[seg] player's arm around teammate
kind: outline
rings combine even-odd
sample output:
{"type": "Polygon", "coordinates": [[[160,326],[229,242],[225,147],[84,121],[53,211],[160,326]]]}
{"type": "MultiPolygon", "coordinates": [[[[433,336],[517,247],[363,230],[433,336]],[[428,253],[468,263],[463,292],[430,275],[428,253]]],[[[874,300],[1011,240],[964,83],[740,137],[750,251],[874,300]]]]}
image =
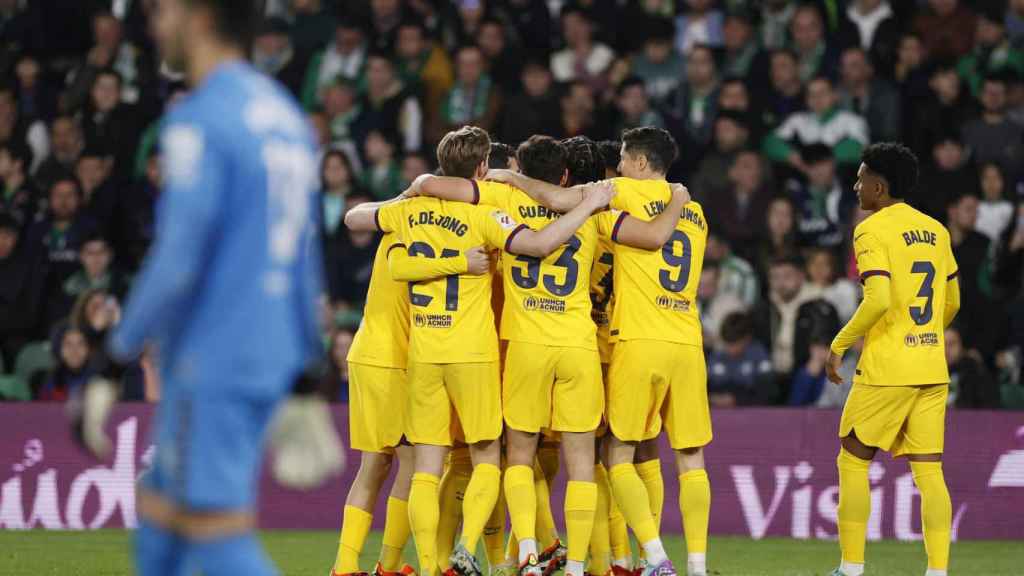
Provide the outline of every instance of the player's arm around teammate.
{"type": "MultiPolygon", "coordinates": [[[[659,250],[670,237],[682,208],[691,199],[688,189],[680,184],[669,184],[673,194],[670,206],[663,213],[666,217],[657,217],[649,221],[643,220],[623,212],[615,227],[615,242],[632,247],[647,250],[659,250]]],[[[565,188],[509,170],[489,170],[487,177],[516,187],[547,208],[556,212],[569,212],[586,198],[588,189],[596,185],[614,185],[607,182],[580,184],[565,188]]],[[[452,201],[478,203],[480,196],[478,185],[474,180],[431,175],[424,175],[416,179],[407,192],[410,195],[424,195],[452,201]]]]}
{"type": "MultiPolygon", "coordinates": [[[[581,225],[595,212],[607,207],[615,193],[614,187],[609,183],[592,183],[584,187],[582,201],[566,214],[550,225],[537,232],[520,223],[506,244],[506,251],[513,254],[543,258],[549,255],[566,242],[581,225]]],[[[355,231],[380,231],[376,218],[376,212],[380,204],[368,203],[353,208],[346,214],[345,221],[347,227],[355,231]]]]}
{"type": "Polygon", "coordinates": [[[388,261],[389,271],[393,280],[401,282],[412,282],[428,280],[454,274],[482,275],[490,271],[491,261],[488,251],[481,247],[476,247],[469,250],[455,258],[429,259],[410,256],[402,244],[395,244],[388,250],[388,261]],[[448,265],[440,269],[438,263],[444,264],[451,261],[448,265]]]}
{"type": "MultiPolygon", "coordinates": [[[[487,244],[493,248],[500,247],[511,253],[543,258],[564,244],[594,211],[607,205],[613,193],[611,186],[592,186],[587,195],[587,200],[576,209],[541,231],[534,231],[518,223],[502,212],[469,206],[429,204],[435,200],[412,200],[412,202],[427,202],[433,216],[423,216],[428,220],[443,218],[448,214],[457,214],[467,226],[483,233],[487,244]]],[[[476,503],[486,502],[483,489],[490,470],[498,470],[500,445],[487,433],[482,421],[490,422],[490,414],[464,414],[456,398],[456,411],[465,426],[467,417],[481,426],[473,425],[475,439],[469,444],[475,471],[467,490],[475,495],[464,500],[463,539],[453,558],[459,560],[452,563],[459,570],[475,574],[471,560],[465,560],[466,550],[474,548],[483,524],[476,521],[490,515],[490,506],[477,506],[476,503]]],[[[414,496],[410,498],[411,516],[415,516],[414,531],[421,560],[421,569],[430,572],[430,566],[436,565],[436,525],[428,517],[428,506],[421,506],[420,501],[428,503],[434,499],[434,491],[425,486],[439,477],[448,446],[443,440],[445,425],[439,422],[439,433],[410,438],[416,445],[416,476],[413,482],[414,496]],[[416,477],[422,478],[423,490],[417,492],[416,477]]],[[[346,216],[346,224],[355,229],[392,231],[409,224],[406,217],[390,209],[379,212],[373,205],[354,209],[346,216]]],[[[429,362],[440,362],[442,358],[432,358],[428,361],[410,358],[412,365],[432,369],[429,362]]],[[[471,129],[453,136],[467,138],[473,135],[471,129]]],[[[497,429],[500,430],[500,405],[496,405],[497,429]]],[[[472,162],[485,166],[485,156],[472,162]]],[[[497,397],[500,393],[496,385],[494,393],[497,397]]],[[[498,489],[496,483],[493,487],[495,497],[498,489]]],[[[467,442],[471,436],[467,429],[467,442]]]]}

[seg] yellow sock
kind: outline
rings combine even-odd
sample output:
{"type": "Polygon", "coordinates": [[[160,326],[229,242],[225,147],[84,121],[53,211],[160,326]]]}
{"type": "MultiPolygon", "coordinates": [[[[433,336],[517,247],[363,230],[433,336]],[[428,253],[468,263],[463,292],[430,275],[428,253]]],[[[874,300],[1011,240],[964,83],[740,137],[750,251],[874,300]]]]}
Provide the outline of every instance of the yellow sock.
{"type": "Polygon", "coordinates": [[[488,561],[489,567],[493,568],[503,563],[505,559],[505,534],[507,511],[507,505],[503,490],[499,489],[497,502],[485,527],[483,536],[485,552],[488,561]]]}
{"type": "Polygon", "coordinates": [[[652,515],[656,528],[660,529],[660,523],[665,499],[664,486],[664,482],[661,470],[661,463],[659,459],[652,459],[635,465],[637,473],[644,484],[647,491],[652,515]]]}
{"type": "Polygon", "coordinates": [[[613,492],[614,498],[627,522],[641,544],[645,544],[658,538],[658,531],[651,514],[649,498],[644,485],[632,463],[624,463],[613,466],[609,472],[610,482],[613,492]]]}
{"type": "Polygon", "coordinates": [[[934,570],[947,570],[950,546],[952,507],[942,468],[942,462],[924,462],[910,461],[914,481],[921,495],[921,510],[923,537],[928,558],[928,568],[934,570]]]}
{"type": "Polygon", "coordinates": [[[598,491],[596,482],[568,481],[564,507],[567,537],[567,560],[582,562],[586,560],[594,522],[594,516],[597,505],[598,491]]]}
{"type": "Polygon", "coordinates": [[[401,568],[402,552],[410,534],[409,514],[407,501],[393,497],[389,497],[387,502],[386,519],[379,560],[383,571],[396,572],[401,568]]]}
{"type": "Polygon", "coordinates": [[[551,506],[551,499],[549,485],[543,469],[537,460],[535,461],[534,472],[534,487],[537,505],[535,534],[537,538],[539,547],[542,551],[555,544],[559,537],[555,524],[551,506]]]}
{"type": "Polygon", "coordinates": [[[490,516],[496,503],[500,489],[501,471],[497,466],[490,464],[480,464],[475,466],[463,502],[463,519],[461,543],[470,553],[474,553],[486,523],[490,516]]]}
{"type": "Polygon", "coordinates": [[[597,497],[590,543],[590,562],[588,568],[589,573],[599,576],[603,576],[611,569],[609,525],[610,488],[608,482],[607,472],[603,465],[599,463],[594,467],[594,477],[597,488],[597,497]]]}
{"type": "Polygon", "coordinates": [[[472,465],[467,449],[457,449],[451,453],[448,465],[440,483],[440,514],[436,545],[438,567],[442,572],[449,567],[448,560],[453,550],[457,532],[462,519],[462,505],[465,493],[472,471],[472,465]]]}
{"type": "Polygon", "coordinates": [[[436,572],[438,564],[437,551],[437,534],[439,519],[439,477],[426,473],[415,473],[412,480],[408,503],[409,521],[413,536],[419,561],[420,573],[425,576],[433,576],[436,572]]]}
{"type": "Polygon", "coordinates": [[[517,465],[508,467],[505,472],[504,483],[504,489],[512,525],[512,529],[517,540],[528,539],[536,539],[537,535],[536,531],[538,502],[534,479],[534,469],[528,466],[517,465]]]}
{"type": "Polygon", "coordinates": [[[340,535],[338,552],[334,566],[334,571],[339,574],[346,574],[359,572],[359,557],[372,522],[372,514],[354,506],[345,505],[343,513],[343,525],[340,535]]]}
{"type": "Polygon", "coordinates": [[[870,490],[868,473],[870,461],[861,459],[841,448],[837,461],[839,476],[839,487],[838,522],[839,538],[843,562],[863,565],[867,524],[870,514],[870,490]]]}
{"type": "Polygon", "coordinates": [[[632,560],[632,553],[626,521],[614,497],[609,479],[609,489],[610,493],[609,508],[609,541],[611,548],[613,560],[632,560]]]}
{"type": "Polygon", "coordinates": [[[703,554],[707,552],[708,527],[710,513],[711,497],[709,479],[704,469],[689,471],[679,476],[680,493],[679,494],[680,508],[683,521],[688,554],[698,553],[703,554]]]}

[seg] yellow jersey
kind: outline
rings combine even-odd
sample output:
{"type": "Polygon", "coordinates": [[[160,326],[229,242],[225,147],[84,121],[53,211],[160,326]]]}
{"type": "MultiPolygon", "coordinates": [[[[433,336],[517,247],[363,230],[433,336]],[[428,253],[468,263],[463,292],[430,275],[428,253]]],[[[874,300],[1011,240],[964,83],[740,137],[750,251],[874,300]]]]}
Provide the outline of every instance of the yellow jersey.
{"type": "Polygon", "coordinates": [[[857,226],[854,232],[854,248],[861,281],[875,274],[890,278],[890,305],[886,313],[869,330],[865,337],[864,347],[852,382],[874,385],[908,386],[946,383],[950,381],[944,346],[944,309],[948,281],[956,277],[958,268],[953,255],[948,231],[941,223],[904,203],[898,203],[877,211],[857,226]]]}
{"type": "MultiPolygon", "coordinates": [[[[591,319],[591,305],[588,288],[592,265],[598,242],[597,218],[591,216],[564,245],[545,258],[508,254],[503,254],[501,260],[504,294],[500,334],[501,339],[551,346],[578,347],[593,350],[597,349],[595,325],[591,319]]],[[[495,206],[537,231],[562,215],[544,207],[518,188],[493,182],[477,181],[478,203],[495,206]]]]}
{"type": "MultiPolygon", "coordinates": [[[[641,339],[664,341],[699,346],[703,345],[702,332],[697,303],[697,291],[702,269],[708,229],[702,208],[698,203],[691,201],[685,205],[671,237],[660,250],[650,251],[615,244],[613,273],[615,296],[610,335],[611,341],[641,339]]],[[[671,191],[666,180],[642,180],[620,177],[612,180],[617,192],[610,206],[642,220],[651,220],[665,209],[671,199],[671,191]]]]}
{"type": "Polygon", "coordinates": [[[592,307],[591,316],[597,330],[597,343],[602,363],[609,363],[611,359],[610,326],[611,314],[614,309],[614,246],[610,238],[606,236],[601,236],[598,241],[598,245],[590,277],[590,298],[592,307]]]}
{"type": "MultiPolygon", "coordinates": [[[[492,275],[486,274],[481,276],[455,275],[424,282],[408,283],[411,322],[410,339],[410,358],[417,362],[442,364],[497,361],[498,357],[497,337],[491,303],[492,275]]],[[[501,250],[510,243],[514,235],[526,227],[498,209],[430,198],[414,198],[381,206],[376,214],[378,228],[386,232],[397,232],[405,243],[410,256],[430,258],[455,258],[472,247],[483,246],[501,250]]]]}
{"type": "Polygon", "coordinates": [[[391,249],[404,249],[403,245],[394,233],[387,233],[382,238],[375,255],[363,316],[347,356],[347,361],[381,367],[405,369],[407,365],[409,330],[409,298],[405,283],[393,281],[388,268],[387,255],[391,249]]]}

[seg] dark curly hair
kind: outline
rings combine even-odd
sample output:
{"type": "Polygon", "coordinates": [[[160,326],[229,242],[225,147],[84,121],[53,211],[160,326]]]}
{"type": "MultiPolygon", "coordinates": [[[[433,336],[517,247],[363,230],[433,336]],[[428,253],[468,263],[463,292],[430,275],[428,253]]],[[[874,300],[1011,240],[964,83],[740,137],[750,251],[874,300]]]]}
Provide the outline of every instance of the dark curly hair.
{"type": "Polygon", "coordinates": [[[560,142],[548,136],[534,135],[524,142],[520,144],[516,151],[516,157],[521,171],[524,175],[556,185],[560,185],[567,166],[565,149],[560,142]]]}
{"type": "Polygon", "coordinates": [[[882,142],[868,146],[863,152],[861,158],[862,163],[870,170],[885,179],[889,188],[889,196],[898,199],[903,199],[912,194],[917,185],[919,170],[917,157],[911,150],[902,144],[894,142],[882,142]]]}
{"type": "Polygon", "coordinates": [[[567,161],[571,185],[593,182],[604,179],[606,161],[599,144],[584,136],[577,136],[561,141],[567,153],[567,161]]]}
{"type": "Polygon", "coordinates": [[[598,143],[602,156],[603,154],[606,169],[618,172],[618,168],[621,158],[620,154],[622,145],[620,141],[606,140],[598,143]]]}

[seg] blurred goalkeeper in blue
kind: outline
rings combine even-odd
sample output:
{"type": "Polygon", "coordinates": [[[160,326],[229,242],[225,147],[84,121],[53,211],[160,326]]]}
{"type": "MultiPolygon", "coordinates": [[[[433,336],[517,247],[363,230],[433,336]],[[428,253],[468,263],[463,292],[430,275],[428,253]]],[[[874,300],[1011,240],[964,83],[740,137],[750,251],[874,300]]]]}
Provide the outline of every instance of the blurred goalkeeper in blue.
{"type": "MultiPolygon", "coordinates": [[[[159,205],[156,239],[128,303],[123,320],[108,340],[108,352],[116,363],[130,362],[148,346],[155,346],[164,389],[152,432],[157,449],[153,467],[140,482],[137,502],[140,524],[136,538],[136,568],[142,576],[190,574],[260,576],[276,572],[254,537],[256,493],[264,438],[270,432],[272,417],[295,383],[311,383],[322,351],[315,306],[321,290],[320,259],[314,214],[317,175],[313,138],[298,107],[284,89],[243,62],[250,26],[257,11],[254,0],[158,0],[153,24],[165,64],[185,73],[194,92],[169,112],[160,135],[166,181],[159,205]]],[[[313,486],[341,467],[341,451],[325,404],[310,395],[292,397],[278,413],[271,439],[274,475],[287,486],[313,486]]],[[[84,445],[99,455],[110,449],[102,424],[114,395],[111,368],[85,388],[75,424],[84,445]]]]}

